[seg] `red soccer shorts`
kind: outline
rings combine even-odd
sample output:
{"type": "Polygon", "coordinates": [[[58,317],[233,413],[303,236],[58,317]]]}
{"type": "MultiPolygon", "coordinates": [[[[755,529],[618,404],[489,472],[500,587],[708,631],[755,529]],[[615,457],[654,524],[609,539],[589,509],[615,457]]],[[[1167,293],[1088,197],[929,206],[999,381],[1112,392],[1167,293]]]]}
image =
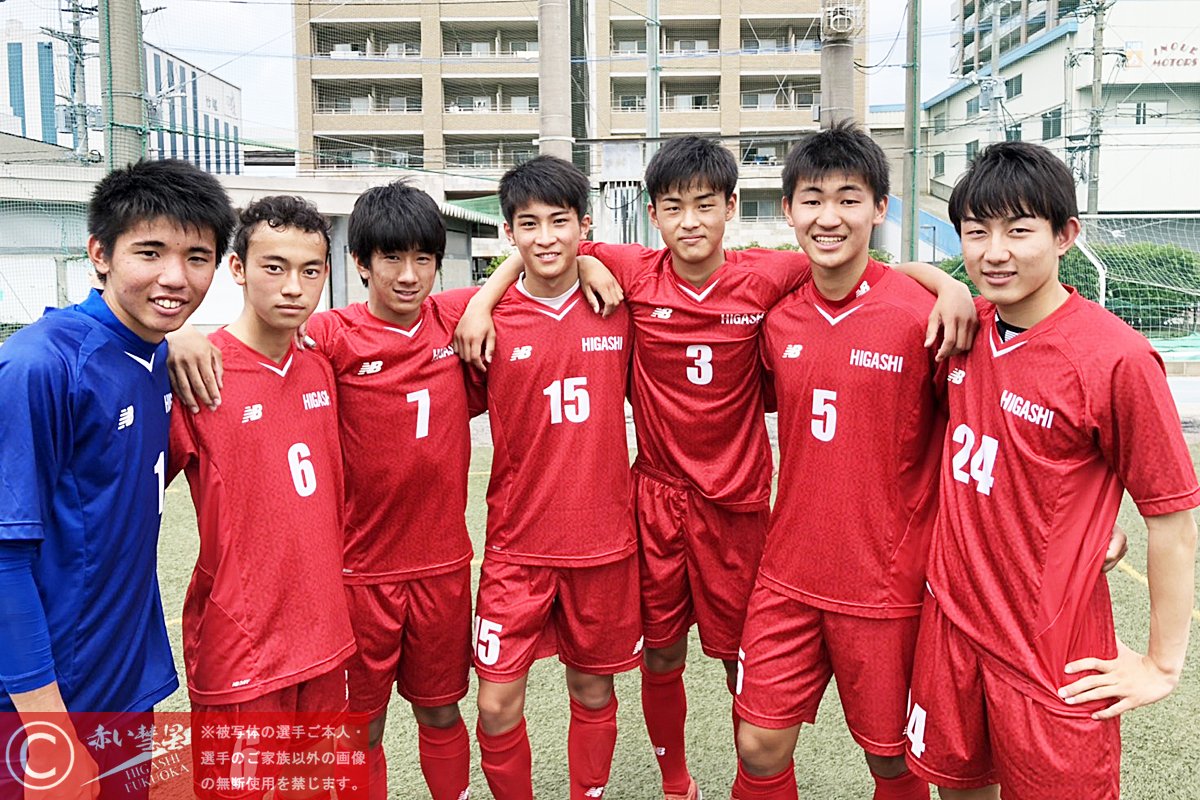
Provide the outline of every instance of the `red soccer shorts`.
{"type": "Polygon", "coordinates": [[[903,755],[907,696],[919,618],[879,619],[853,616],[819,609],[781,594],[759,582],[752,593],[739,661],[736,707],[741,718],[762,728],[780,729],[814,721],[830,677],[837,677],[837,687],[849,730],[856,742],[868,752],[882,757],[903,755]]]}
{"type": "Polygon", "coordinates": [[[1119,795],[1120,743],[1119,719],[1097,721],[1071,707],[1054,708],[1018,690],[1006,674],[950,623],[931,595],[926,597],[917,644],[909,718],[907,762],[914,773],[935,785],[961,790],[999,783],[1005,800],[1117,800],[1119,795]]]}
{"type": "Polygon", "coordinates": [[[479,677],[494,682],[511,682],[525,675],[535,659],[557,653],[561,662],[580,672],[606,676],[631,669],[639,663],[642,643],[637,594],[637,558],[632,554],[618,561],[595,566],[566,567],[514,564],[485,558],[481,573],[476,610],[474,664],[479,677]]]}
{"type": "Polygon", "coordinates": [[[206,757],[205,746],[193,741],[193,782],[196,796],[205,800],[265,797],[278,780],[298,779],[315,786],[333,779],[334,739],[318,735],[290,738],[286,740],[252,735],[249,730],[292,725],[308,730],[339,729],[345,723],[347,707],[347,665],[341,664],[329,672],[241,703],[224,705],[192,704],[193,731],[226,728],[244,728],[246,734],[220,750],[223,757],[206,757]],[[286,769],[280,752],[289,753],[288,760],[298,765],[306,763],[308,752],[316,753],[312,768],[286,769]]]}
{"type": "Polygon", "coordinates": [[[750,595],[763,552],[770,511],[738,512],[713,504],[688,483],[636,464],[633,474],[641,565],[642,613],[646,646],[665,647],[685,636],[693,621],[698,625],[702,649],[708,656],[730,661],[737,656],[750,595]]]}
{"type": "Polygon", "coordinates": [[[358,651],[349,659],[350,711],[356,716],[376,717],[387,707],[394,683],[399,696],[420,707],[437,707],[457,702],[467,693],[470,663],[471,605],[470,565],[446,573],[384,584],[344,585],[358,651]]]}

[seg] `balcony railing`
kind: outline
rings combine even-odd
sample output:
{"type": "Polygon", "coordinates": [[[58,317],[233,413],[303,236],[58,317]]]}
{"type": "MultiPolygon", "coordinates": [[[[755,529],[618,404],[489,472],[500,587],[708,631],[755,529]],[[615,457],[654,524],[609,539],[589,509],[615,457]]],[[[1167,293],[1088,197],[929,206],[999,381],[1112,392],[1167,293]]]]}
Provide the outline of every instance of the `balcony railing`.
{"type": "Polygon", "coordinates": [[[479,113],[486,114],[506,113],[521,114],[539,114],[539,104],[537,98],[533,98],[525,102],[519,102],[507,101],[498,103],[492,101],[485,104],[473,103],[469,105],[456,102],[449,102],[445,104],[444,109],[447,113],[475,114],[479,113]]]}
{"type": "Polygon", "coordinates": [[[347,170],[421,168],[425,164],[422,152],[363,150],[340,150],[318,151],[317,156],[317,168],[347,170]]]}
{"type": "Polygon", "coordinates": [[[410,104],[401,106],[395,106],[388,104],[373,104],[365,106],[354,106],[341,102],[333,103],[317,103],[314,113],[324,115],[375,115],[422,114],[422,108],[419,103],[414,106],[410,104]]]}

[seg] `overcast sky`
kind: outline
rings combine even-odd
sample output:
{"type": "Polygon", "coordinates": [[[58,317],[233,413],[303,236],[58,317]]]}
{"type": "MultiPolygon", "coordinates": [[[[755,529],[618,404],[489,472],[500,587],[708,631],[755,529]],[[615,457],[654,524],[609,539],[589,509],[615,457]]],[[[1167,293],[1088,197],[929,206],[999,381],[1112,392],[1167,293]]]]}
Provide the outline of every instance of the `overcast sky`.
{"type": "MultiPolygon", "coordinates": [[[[292,9],[289,0],[143,0],[143,8],[162,8],[146,16],[145,38],[242,88],[244,138],[295,144],[295,107],[292,9]]],[[[883,65],[869,71],[868,102],[872,105],[904,102],[905,25],[907,5],[899,0],[870,0],[867,66],[883,65]]],[[[922,4],[923,43],[922,94],[926,99],[949,85],[950,45],[953,30],[950,18],[951,0],[926,0],[922,4]]]]}

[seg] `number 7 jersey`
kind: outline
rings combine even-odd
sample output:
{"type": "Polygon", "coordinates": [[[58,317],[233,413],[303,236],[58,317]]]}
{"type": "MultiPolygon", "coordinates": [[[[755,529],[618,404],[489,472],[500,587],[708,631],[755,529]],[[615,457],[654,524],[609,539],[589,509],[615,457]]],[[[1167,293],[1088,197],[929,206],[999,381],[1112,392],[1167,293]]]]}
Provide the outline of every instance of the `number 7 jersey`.
{"type": "Polygon", "coordinates": [[[1142,336],[1108,312],[1072,291],[1066,302],[1047,318],[1009,342],[998,339],[995,307],[978,298],[980,329],[973,351],[951,360],[947,386],[950,416],[943,454],[939,518],[931,547],[927,582],[947,617],[997,663],[1018,689],[1043,702],[1063,707],[1055,692],[1070,679],[1062,670],[1067,662],[1084,657],[1114,658],[1116,651],[1107,582],[1100,569],[1124,491],[1128,490],[1143,517],[1190,509],[1200,503],[1200,490],[1159,356],[1142,336]]]}

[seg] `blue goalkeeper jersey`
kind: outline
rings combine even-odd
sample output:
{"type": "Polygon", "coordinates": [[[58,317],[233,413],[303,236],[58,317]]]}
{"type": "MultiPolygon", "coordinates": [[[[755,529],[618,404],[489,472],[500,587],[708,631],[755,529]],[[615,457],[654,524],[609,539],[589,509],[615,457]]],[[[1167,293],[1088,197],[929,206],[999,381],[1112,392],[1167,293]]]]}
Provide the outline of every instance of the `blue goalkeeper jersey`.
{"type": "MultiPolygon", "coordinates": [[[[49,634],[54,676],[69,711],[146,711],[178,686],[164,621],[156,572],[156,551],[163,501],[171,394],[165,365],[166,343],[151,344],[137,337],[115,317],[95,290],[83,303],[61,310],[50,310],[37,322],[11,336],[0,348],[0,543],[36,542],[32,571],[49,634]]],[[[0,710],[12,710],[8,690],[0,683],[0,710]]],[[[0,640],[0,649],[19,648],[25,643],[0,640]]]]}

